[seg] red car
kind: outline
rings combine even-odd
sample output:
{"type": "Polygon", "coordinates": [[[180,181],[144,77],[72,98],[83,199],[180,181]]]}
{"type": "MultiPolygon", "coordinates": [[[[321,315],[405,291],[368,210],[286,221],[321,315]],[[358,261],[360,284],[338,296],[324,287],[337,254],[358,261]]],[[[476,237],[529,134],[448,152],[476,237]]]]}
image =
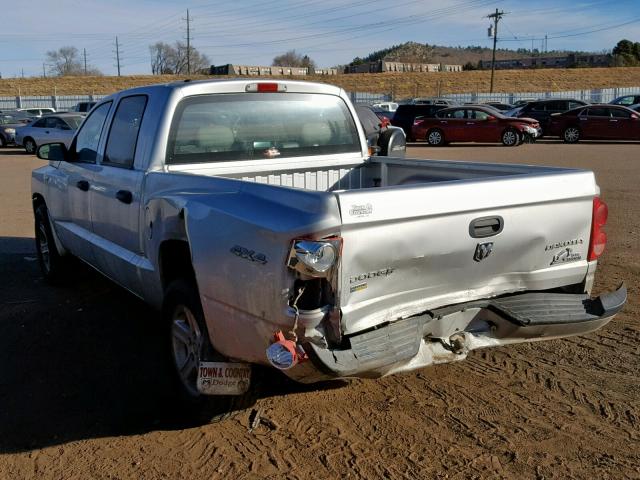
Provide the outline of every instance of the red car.
{"type": "Polygon", "coordinates": [[[590,105],[573,109],[560,114],[552,115],[549,126],[549,135],[559,136],[567,143],[575,143],[582,139],[605,140],[640,140],[640,113],[626,107],[607,104],[602,105],[590,105]]]}
{"type": "Polygon", "coordinates": [[[540,132],[540,124],[536,119],[507,117],[491,107],[465,105],[467,106],[452,107],[441,110],[435,114],[435,118],[415,119],[412,129],[413,139],[425,139],[430,145],[439,146],[451,142],[501,142],[506,146],[515,146],[520,144],[525,137],[536,138],[540,132]]]}

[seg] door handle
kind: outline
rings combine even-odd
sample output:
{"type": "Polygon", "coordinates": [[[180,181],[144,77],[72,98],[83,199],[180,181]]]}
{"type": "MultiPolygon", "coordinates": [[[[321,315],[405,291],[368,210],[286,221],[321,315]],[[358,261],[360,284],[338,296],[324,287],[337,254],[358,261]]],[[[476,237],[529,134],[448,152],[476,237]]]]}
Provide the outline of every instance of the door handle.
{"type": "Polygon", "coordinates": [[[133,199],[133,194],[129,191],[123,190],[119,190],[116,194],[116,198],[121,202],[127,204],[131,204],[133,199]]]}
{"type": "Polygon", "coordinates": [[[48,134],[51,132],[47,130],[46,129],[45,133],[48,134]]]}
{"type": "Polygon", "coordinates": [[[613,122],[618,122],[618,120],[616,119],[611,119],[608,121],[613,122]]]}
{"type": "Polygon", "coordinates": [[[76,183],[77,188],[78,188],[83,191],[88,191],[89,189],[89,182],[85,180],[81,180],[76,183]]]}
{"type": "Polygon", "coordinates": [[[501,232],[504,226],[504,219],[500,216],[494,216],[492,217],[483,217],[475,219],[469,224],[469,233],[472,238],[483,238],[496,235],[501,232]]]}
{"type": "Polygon", "coordinates": [[[467,125],[473,125],[476,123],[474,122],[466,122],[467,125]]]}

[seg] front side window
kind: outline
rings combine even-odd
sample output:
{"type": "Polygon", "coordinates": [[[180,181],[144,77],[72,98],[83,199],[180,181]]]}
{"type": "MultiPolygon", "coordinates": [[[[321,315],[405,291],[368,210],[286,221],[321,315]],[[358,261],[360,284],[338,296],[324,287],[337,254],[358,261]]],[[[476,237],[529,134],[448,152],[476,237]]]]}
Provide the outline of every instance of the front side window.
{"type": "Polygon", "coordinates": [[[622,97],[618,102],[618,104],[623,105],[630,105],[634,104],[635,98],[634,96],[625,96],[627,97],[622,97]]]}
{"type": "Polygon", "coordinates": [[[97,151],[103,127],[108,113],[111,106],[111,102],[106,102],[93,111],[83,124],[76,137],[75,143],[76,161],[85,162],[96,162],[97,151]]]}
{"type": "Polygon", "coordinates": [[[281,158],[359,152],[361,147],[354,120],[343,100],[334,95],[281,93],[246,93],[238,94],[203,95],[188,97],[179,104],[172,123],[167,152],[167,163],[172,164],[240,160],[281,158]]]}
{"type": "Polygon", "coordinates": [[[46,119],[41,119],[33,123],[32,126],[38,128],[45,128],[45,123],[47,119],[45,118],[46,119]]]}
{"type": "Polygon", "coordinates": [[[104,157],[103,163],[128,168],[133,166],[135,152],[140,126],[147,101],[147,95],[138,95],[123,98],[118,105],[110,130],[104,157]]]}

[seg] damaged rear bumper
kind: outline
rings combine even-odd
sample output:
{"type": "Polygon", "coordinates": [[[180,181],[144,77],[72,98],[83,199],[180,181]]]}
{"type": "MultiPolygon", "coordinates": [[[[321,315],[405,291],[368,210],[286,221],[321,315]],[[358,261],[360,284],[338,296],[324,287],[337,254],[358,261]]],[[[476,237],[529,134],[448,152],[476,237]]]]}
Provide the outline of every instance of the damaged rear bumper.
{"type": "Polygon", "coordinates": [[[585,294],[549,293],[523,293],[461,304],[429,311],[421,315],[400,320],[348,337],[345,341],[345,347],[340,349],[323,348],[311,343],[305,345],[312,365],[302,365],[287,372],[291,377],[303,382],[313,382],[324,378],[349,377],[377,377],[440,363],[445,363],[464,359],[469,351],[481,348],[585,334],[598,329],[607,323],[622,309],[627,297],[626,288],[622,285],[615,291],[593,298],[585,294]]]}

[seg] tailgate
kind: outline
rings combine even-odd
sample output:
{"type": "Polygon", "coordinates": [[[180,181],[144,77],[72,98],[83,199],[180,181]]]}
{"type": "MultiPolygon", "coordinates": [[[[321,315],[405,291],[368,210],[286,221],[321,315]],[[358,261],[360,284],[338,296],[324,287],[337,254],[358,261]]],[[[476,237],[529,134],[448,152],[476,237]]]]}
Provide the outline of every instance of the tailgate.
{"type": "Polygon", "coordinates": [[[428,309],[523,290],[539,290],[583,282],[588,269],[587,256],[590,232],[593,198],[598,192],[592,171],[565,171],[553,173],[519,175],[481,180],[469,180],[336,192],[341,210],[343,246],[339,296],[344,334],[352,333],[386,322],[413,315],[428,309]]]}

